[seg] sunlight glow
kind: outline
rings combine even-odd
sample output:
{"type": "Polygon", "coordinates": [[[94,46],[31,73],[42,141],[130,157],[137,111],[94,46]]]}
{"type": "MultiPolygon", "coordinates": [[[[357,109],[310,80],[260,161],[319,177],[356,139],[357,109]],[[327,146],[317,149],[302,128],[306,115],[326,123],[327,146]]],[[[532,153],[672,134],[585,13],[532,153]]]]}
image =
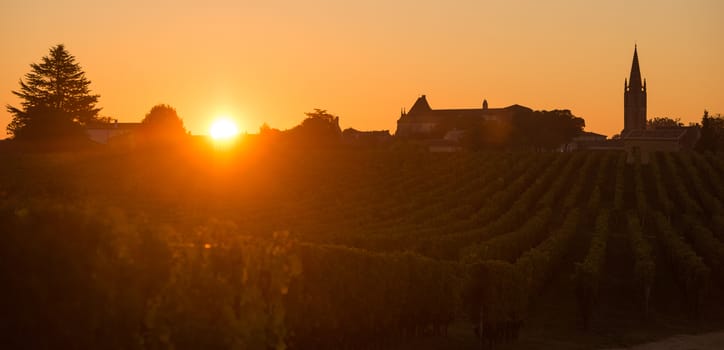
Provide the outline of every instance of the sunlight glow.
{"type": "Polygon", "coordinates": [[[229,118],[225,117],[221,117],[214,121],[210,128],[210,134],[213,139],[218,140],[222,140],[234,138],[240,133],[236,124],[236,123],[229,118]]]}

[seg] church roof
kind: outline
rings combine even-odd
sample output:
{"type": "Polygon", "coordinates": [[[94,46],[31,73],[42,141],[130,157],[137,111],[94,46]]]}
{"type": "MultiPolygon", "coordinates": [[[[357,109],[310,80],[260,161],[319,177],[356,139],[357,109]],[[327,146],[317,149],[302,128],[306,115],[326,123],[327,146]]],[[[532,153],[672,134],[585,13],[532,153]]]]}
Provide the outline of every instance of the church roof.
{"type": "Polygon", "coordinates": [[[426,95],[421,95],[416,101],[408,113],[419,113],[429,111],[432,109],[426,99],[426,95]]]}

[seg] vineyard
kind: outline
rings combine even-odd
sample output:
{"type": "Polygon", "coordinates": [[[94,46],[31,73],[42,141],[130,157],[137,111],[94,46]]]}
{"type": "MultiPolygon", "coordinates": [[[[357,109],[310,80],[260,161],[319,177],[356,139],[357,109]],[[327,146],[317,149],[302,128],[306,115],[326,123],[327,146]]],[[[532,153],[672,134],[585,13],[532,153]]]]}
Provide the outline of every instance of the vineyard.
{"type": "MultiPolygon", "coordinates": [[[[529,153],[492,152],[443,154],[407,151],[366,151],[260,152],[207,156],[198,150],[178,152],[0,155],[0,231],[5,243],[0,248],[0,279],[7,292],[0,305],[8,316],[1,321],[2,341],[15,347],[321,349],[403,348],[422,339],[447,339],[453,331],[469,334],[471,348],[524,347],[531,333],[546,336],[539,320],[551,304],[568,303],[561,318],[575,320],[565,326],[578,334],[597,334],[611,321],[647,326],[662,318],[684,319],[704,328],[722,325],[721,307],[724,291],[724,159],[719,154],[665,153],[653,155],[650,164],[627,164],[621,152],[529,153]],[[619,299],[625,307],[606,312],[619,299]]],[[[577,346],[587,348],[585,335],[577,346]]]]}

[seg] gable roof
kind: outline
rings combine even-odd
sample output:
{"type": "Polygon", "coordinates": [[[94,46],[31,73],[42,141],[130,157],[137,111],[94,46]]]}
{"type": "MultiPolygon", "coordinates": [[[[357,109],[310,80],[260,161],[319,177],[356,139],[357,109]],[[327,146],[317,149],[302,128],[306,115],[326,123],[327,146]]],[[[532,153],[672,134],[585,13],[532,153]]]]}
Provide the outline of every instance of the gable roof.
{"type": "Polygon", "coordinates": [[[426,99],[426,95],[421,95],[415,102],[408,113],[408,114],[412,113],[414,114],[426,112],[431,110],[431,108],[429,104],[426,99]]]}

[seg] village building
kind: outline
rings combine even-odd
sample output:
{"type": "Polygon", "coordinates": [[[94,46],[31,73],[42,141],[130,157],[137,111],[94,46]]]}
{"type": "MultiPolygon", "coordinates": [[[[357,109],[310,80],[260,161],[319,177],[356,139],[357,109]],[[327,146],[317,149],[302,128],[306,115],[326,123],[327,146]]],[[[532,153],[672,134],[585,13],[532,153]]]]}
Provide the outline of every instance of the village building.
{"type": "Polygon", "coordinates": [[[467,120],[482,120],[487,121],[510,122],[516,112],[523,110],[526,111],[531,111],[531,109],[517,104],[502,108],[489,108],[487,100],[483,101],[482,108],[466,109],[432,109],[429,104],[425,95],[421,95],[415,102],[410,110],[406,112],[403,109],[397,123],[396,137],[420,139],[433,139],[453,141],[456,137],[459,138],[459,131],[455,127],[458,123],[467,120]],[[445,136],[450,132],[457,133],[448,137],[445,136]]]}
{"type": "MultiPolygon", "coordinates": [[[[592,132],[583,131],[577,136],[573,137],[571,141],[562,147],[562,151],[566,152],[582,150],[607,150],[612,149],[612,147],[617,145],[612,144],[612,140],[608,140],[606,135],[604,135],[592,132]]],[[[622,148],[619,144],[618,149],[622,148]]]]}
{"type": "Polygon", "coordinates": [[[134,146],[136,143],[136,134],[138,129],[141,125],[141,123],[120,123],[116,120],[112,123],[92,123],[86,126],[85,130],[90,140],[99,144],[117,146],[134,146]]]}
{"type": "Polygon", "coordinates": [[[652,152],[676,152],[693,149],[700,136],[700,129],[697,127],[678,127],[680,128],[662,129],[655,129],[631,130],[627,132],[626,137],[621,139],[623,142],[623,146],[627,153],[627,162],[632,163],[639,159],[643,164],[647,164],[650,160],[652,152]]]}

